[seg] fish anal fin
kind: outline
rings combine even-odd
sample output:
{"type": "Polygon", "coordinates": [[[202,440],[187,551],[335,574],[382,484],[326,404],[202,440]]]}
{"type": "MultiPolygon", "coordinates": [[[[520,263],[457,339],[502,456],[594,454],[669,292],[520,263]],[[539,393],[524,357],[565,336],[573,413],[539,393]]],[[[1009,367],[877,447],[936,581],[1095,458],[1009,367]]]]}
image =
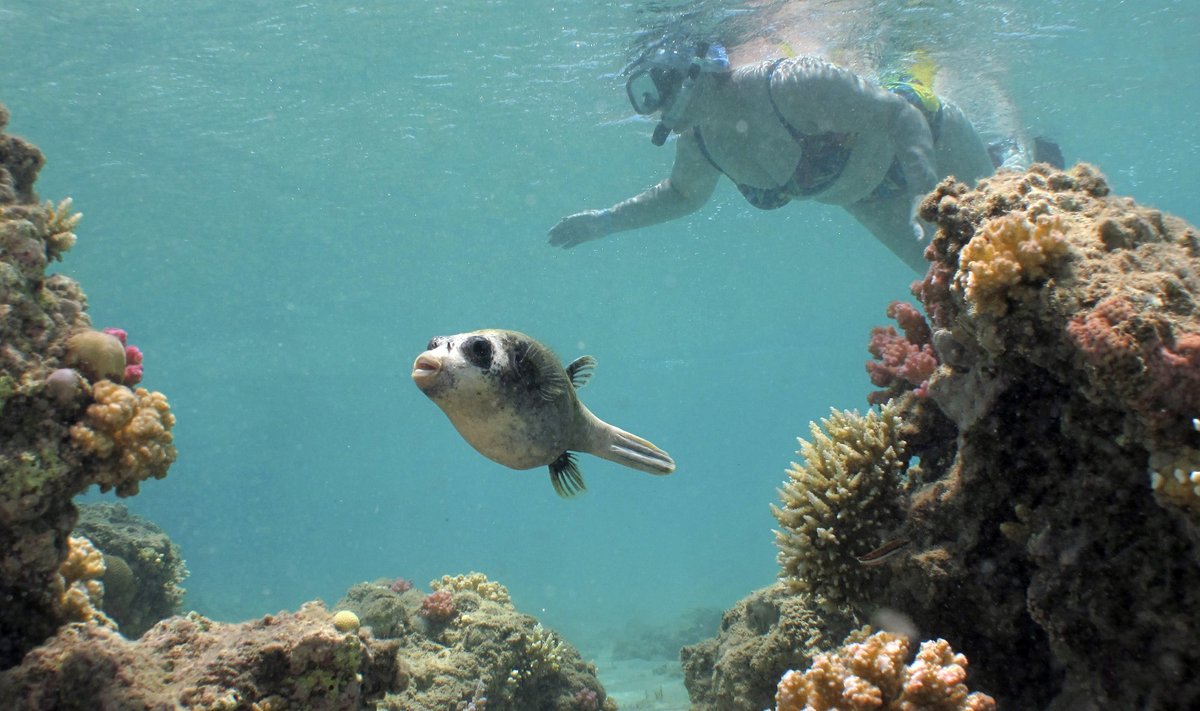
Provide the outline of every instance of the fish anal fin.
{"type": "Polygon", "coordinates": [[[575,360],[565,367],[567,375],[575,389],[580,389],[588,383],[593,374],[597,363],[594,357],[586,355],[575,360]]]}
{"type": "Polygon", "coordinates": [[[567,498],[572,497],[586,489],[582,476],[574,456],[570,451],[564,451],[556,460],[549,465],[551,482],[556,492],[560,497],[567,498]]]}

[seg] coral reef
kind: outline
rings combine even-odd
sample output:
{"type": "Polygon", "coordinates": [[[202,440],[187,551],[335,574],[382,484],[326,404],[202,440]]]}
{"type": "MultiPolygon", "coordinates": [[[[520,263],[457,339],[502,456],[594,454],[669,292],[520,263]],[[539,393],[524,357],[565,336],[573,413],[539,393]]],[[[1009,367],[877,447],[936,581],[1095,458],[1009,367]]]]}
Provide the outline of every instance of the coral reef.
{"type": "Polygon", "coordinates": [[[106,572],[106,565],[102,555],[87,538],[73,536],[68,539],[68,555],[59,568],[60,581],[59,586],[61,613],[63,619],[75,622],[85,622],[95,620],[102,624],[108,625],[112,624],[99,609],[104,592],[103,578],[106,572]]]}
{"type": "Polygon", "coordinates": [[[848,610],[819,609],[809,594],[793,592],[786,583],[778,582],[746,597],[725,613],[717,637],[683,648],[680,654],[683,663],[685,683],[695,711],[759,711],[770,706],[780,678],[788,669],[806,668],[817,653],[834,648],[858,625],[857,618],[848,610]]]}
{"type": "Polygon", "coordinates": [[[179,549],[160,528],[146,519],[133,514],[123,505],[114,502],[80,505],[80,517],[74,532],[89,538],[103,554],[105,561],[103,611],[117,623],[122,634],[131,639],[138,637],[160,620],[180,613],[185,590],[179,585],[188,574],[179,549]]]}
{"type": "Polygon", "coordinates": [[[939,362],[932,344],[932,333],[923,315],[913,305],[894,300],[887,309],[888,317],[896,320],[903,332],[903,337],[891,326],[874,328],[871,332],[868,348],[874,359],[865,365],[873,384],[884,389],[870,394],[867,400],[874,405],[881,405],[907,391],[915,390],[920,397],[927,394],[928,381],[939,362]]]}
{"type": "Polygon", "coordinates": [[[147,478],[163,478],[176,455],[170,430],[176,422],[164,395],[141,388],[134,390],[107,380],[95,382],[92,390],[94,403],[87,407],[84,417],[69,428],[71,440],[86,455],[84,462],[102,492],[115,488],[118,496],[132,496],[138,492],[140,482],[147,478]]]}
{"type": "Polygon", "coordinates": [[[236,624],[217,623],[195,614],[170,618],[154,626],[135,643],[110,629],[91,622],[64,626],[53,638],[27,655],[21,665],[0,674],[0,697],[10,709],[80,708],[315,709],[359,709],[397,683],[403,673],[395,657],[395,646],[377,642],[368,636],[337,632],[330,614],[318,604],[309,603],[298,612],[266,616],[260,620],[236,624]],[[60,705],[62,699],[70,699],[70,706],[60,705]]]}
{"type": "Polygon", "coordinates": [[[430,593],[423,598],[419,613],[423,618],[432,623],[442,623],[452,620],[457,611],[453,594],[450,590],[438,590],[430,593]]]}
{"type": "MultiPolygon", "coordinates": [[[[55,636],[29,653],[19,665],[0,673],[0,707],[17,711],[52,708],[324,709],[431,709],[509,711],[570,711],[616,709],[595,677],[595,667],[582,661],[576,650],[531,617],[467,588],[451,593],[461,613],[449,624],[436,628],[410,624],[423,598],[419,592],[394,593],[387,580],[353,586],[331,615],[320,602],[306,603],[298,612],[285,612],[238,624],[217,623],[194,613],[161,620],[135,641],[128,640],[98,618],[62,626],[55,636]],[[386,608],[399,619],[390,622],[380,617],[386,608]],[[395,636],[381,637],[380,630],[395,631],[395,636]],[[377,623],[359,627],[359,618],[377,623]],[[358,607],[370,603],[373,613],[358,607]],[[380,605],[389,595],[393,605],[380,605]],[[55,704],[70,698],[69,707],[55,704]]],[[[71,560],[94,575],[99,553],[82,547],[71,560]]]]}
{"type": "Polygon", "coordinates": [[[1200,353],[1200,233],[1189,224],[1111,194],[1102,175],[1086,164],[1062,172],[1038,164],[1025,174],[1000,174],[972,188],[946,180],[921,204],[921,216],[939,226],[928,252],[930,270],[914,290],[930,316],[940,364],[930,379],[927,399],[904,395],[896,400],[909,455],[920,459],[905,494],[907,549],[887,562],[875,599],[910,616],[922,635],[950,639],[973,660],[976,683],[1008,707],[1183,709],[1200,705],[1200,679],[1187,671],[1200,665],[1200,511],[1191,472],[1199,467],[1200,353]]]}
{"type": "Polygon", "coordinates": [[[796,591],[813,592],[821,604],[838,604],[850,600],[862,600],[880,574],[879,569],[862,565],[858,558],[880,547],[890,530],[902,524],[899,495],[907,462],[904,443],[899,434],[900,422],[893,407],[885,405],[879,411],[871,410],[865,415],[834,410],[820,427],[811,423],[812,441],[799,440],[803,464],[793,463],[788,471],[789,478],[780,491],[781,505],[771,509],[781,528],[776,534],[782,578],[796,591]]]}
{"type": "Polygon", "coordinates": [[[980,225],[975,234],[962,248],[959,257],[959,270],[954,286],[963,292],[965,303],[978,315],[1004,316],[1009,298],[1025,298],[1025,294],[1033,294],[1048,275],[1048,268],[1068,252],[1061,217],[1044,214],[1050,207],[1045,203],[1036,203],[1023,213],[1008,213],[987,220],[980,225]],[[1031,286],[1022,293],[1016,287],[1023,284],[1031,286]]]}
{"type": "Polygon", "coordinates": [[[909,653],[908,638],[879,631],[861,641],[850,641],[833,654],[820,654],[813,659],[811,668],[804,672],[790,670],[779,681],[776,697],[776,711],[908,711],[990,711],[996,708],[995,700],[983,693],[969,693],[965,684],[967,657],[953,652],[946,640],[924,641],[912,664],[904,665],[909,653]]]}
{"type": "Polygon", "coordinates": [[[431,581],[430,585],[433,591],[446,591],[455,592],[467,590],[476,592],[479,596],[501,604],[510,604],[511,600],[509,592],[506,587],[497,582],[489,581],[484,574],[473,571],[465,575],[451,576],[446,575],[438,580],[431,581]]]}
{"type": "MultiPolygon", "coordinates": [[[[70,373],[71,336],[94,332],[86,311],[87,300],[76,282],[61,274],[46,275],[47,263],[62,258],[74,243],[79,214],[72,212],[70,201],[39,203],[33,184],[44,159],[35,147],[3,132],[9,114],[0,106],[0,600],[0,670],[15,664],[28,649],[50,636],[66,620],[58,598],[59,566],[68,556],[68,539],[77,515],[71,499],[94,484],[117,489],[118,496],[135,493],[140,479],[163,476],[175,455],[169,432],[173,419],[161,394],[140,390],[134,392],[99,377],[99,372],[70,373]]],[[[123,379],[126,362],[118,339],[109,336],[121,352],[121,370],[102,373],[123,379]]]]}
{"type": "Polygon", "coordinates": [[[388,579],[353,586],[335,608],[355,612],[374,636],[399,643],[397,655],[406,681],[376,703],[379,708],[404,710],[421,708],[448,709],[483,708],[484,702],[488,710],[577,711],[582,708],[615,709],[597,680],[594,666],[583,661],[576,650],[562,639],[513,607],[506,588],[477,572],[464,576],[446,576],[432,583],[442,588],[426,596],[414,588],[397,593],[388,579]],[[455,613],[432,624],[421,622],[425,600],[434,595],[447,597],[455,613]]]}

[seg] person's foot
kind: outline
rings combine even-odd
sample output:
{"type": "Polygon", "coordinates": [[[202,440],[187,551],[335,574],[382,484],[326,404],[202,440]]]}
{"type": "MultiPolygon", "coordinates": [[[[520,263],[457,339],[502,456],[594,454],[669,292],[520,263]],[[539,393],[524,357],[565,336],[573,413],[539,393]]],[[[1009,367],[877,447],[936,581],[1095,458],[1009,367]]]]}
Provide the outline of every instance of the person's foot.
{"type": "Polygon", "coordinates": [[[1026,151],[1017,140],[1011,137],[1007,137],[988,144],[987,149],[994,166],[998,170],[1010,170],[1021,172],[1027,170],[1031,162],[1026,151]]]}
{"type": "Polygon", "coordinates": [[[1060,170],[1065,167],[1065,163],[1062,151],[1057,142],[1045,137],[1037,136],[1034,140],[1033,158],[1034,162],[1046,163],[1060,170]]]}

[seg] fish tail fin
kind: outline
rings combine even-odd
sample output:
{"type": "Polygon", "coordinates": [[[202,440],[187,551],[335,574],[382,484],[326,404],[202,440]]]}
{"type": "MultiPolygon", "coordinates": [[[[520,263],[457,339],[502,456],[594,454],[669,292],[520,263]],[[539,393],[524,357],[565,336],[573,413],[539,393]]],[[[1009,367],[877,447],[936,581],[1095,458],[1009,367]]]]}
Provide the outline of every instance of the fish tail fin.
{"type": "Polygon", "coordinates": [[[597,436],[588,451],[595,456],[641,471],[656,475],[664,475],[672,473],[675,469],[675,462],[668,454],[647,440],[600,421],[597,436]]]}

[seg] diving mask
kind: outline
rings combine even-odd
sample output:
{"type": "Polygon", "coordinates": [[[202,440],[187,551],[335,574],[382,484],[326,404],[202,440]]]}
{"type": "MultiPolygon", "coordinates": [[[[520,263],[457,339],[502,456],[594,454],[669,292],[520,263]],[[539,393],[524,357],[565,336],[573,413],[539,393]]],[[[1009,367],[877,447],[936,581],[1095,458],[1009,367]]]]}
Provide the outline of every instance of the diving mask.
{"type": "Polygon", "coordinates": [[[663,116],[652,138],[654,145],[662,145],[690,102],[697,79],[701,73],[721,73],[729,71],[729,63],[725,50],[719,43],[699,43],[690,54],[677,48],[660,46],[653,48],[628,67],[629,77],[625,86],[631,105],[639,115],[649,115],[662,110],[663,116]]]}

